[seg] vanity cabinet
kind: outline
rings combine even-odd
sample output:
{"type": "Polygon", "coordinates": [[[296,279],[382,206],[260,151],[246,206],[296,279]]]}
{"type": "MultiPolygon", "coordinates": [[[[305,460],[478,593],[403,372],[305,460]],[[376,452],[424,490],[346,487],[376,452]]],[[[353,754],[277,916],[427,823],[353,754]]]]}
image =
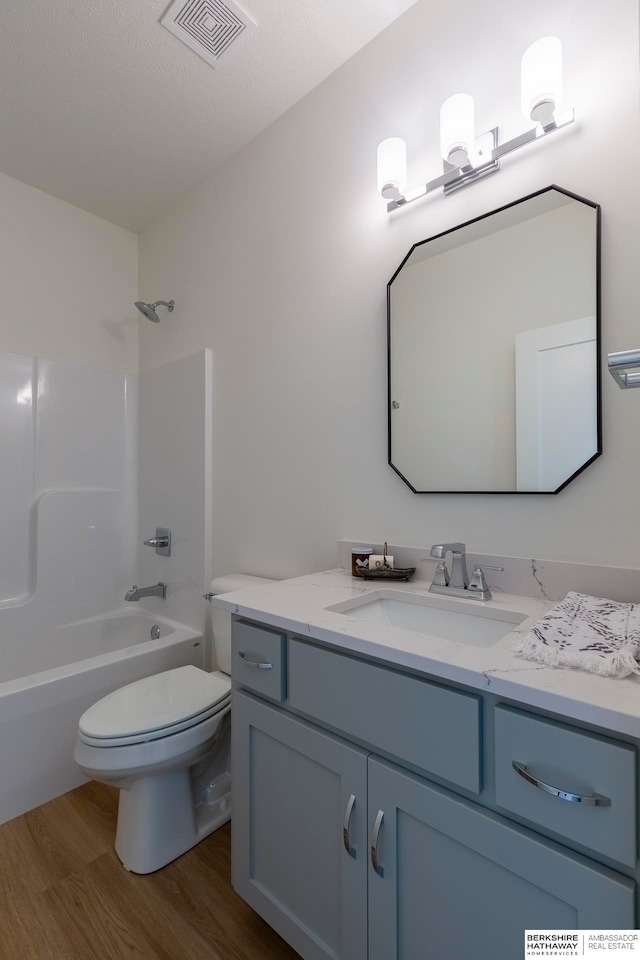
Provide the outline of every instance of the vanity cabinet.
{"type": "Polygon", "coordinates": [[[422,960],[430,956],[444,960],[468,960],[473,957],[510,960],[524,955],[524,929],[609,928],[634,927],[633,884],[500,817],[377,758],[368,758],[369,822],[371,832],[381,811],[384,815],[377,837],[378,871],[369,863],[369,960],[422,960]]]}
{"type": "MultiPolygon", "coordinates": [[[[481,750],[483,697],[337,652],[304,639],[286,638],[287,659],[282,703],[265,703],[234,674],[233,716],[233,885],[243,898],[307,960],[424,960],[425,956],[456,960],[479,956],[508,960],[522,955],[525,928],[633,928],[635,924],[635,885],[633,880],[541,834],[563,834],[553,820],[553,797],[540,832],[509,819],[495,801],[495,765],[487,737],[481,750]],[[461,755],[445,762],[447,742],[461,755]],[[425,699],[422,718],[418,706],[418,692],[425,699]],[[491,781],[479,800],[482,779],[491,781]],[[405,744],[399,733],[410,722],[405,744]],[[438,723],[436,705],[442,707],[442,722],[438,723]]],[[[621,764],[635,778],[635,747],[621,744],[621,764]]],[[[485,697],[485,707],[508,723],[508,713],[485,697]]]]}
{"type": "Polygon", "coordinates": [[[232,711],[233,801],[233,854],[232,881],[236,891],[306,960],[367,960],[367,810],[367,753],[245,694],[234,691],[232,711]]]}

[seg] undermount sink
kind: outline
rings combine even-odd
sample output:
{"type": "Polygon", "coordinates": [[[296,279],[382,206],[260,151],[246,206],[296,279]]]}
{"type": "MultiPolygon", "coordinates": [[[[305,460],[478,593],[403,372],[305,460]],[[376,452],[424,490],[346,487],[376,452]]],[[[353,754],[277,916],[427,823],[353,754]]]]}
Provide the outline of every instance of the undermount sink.
{"type": "Polygon", "coordinates": [[[471,601],[457,601],[452,599],[418,595],[395,590],[383,589],[370,594],[345,601],[326,608],[358,621],[375,623],[420,633],[442,639],[479,647],[491,647],[526,619],[525,615],[512,611],[481,608],[477,600],[478,608],[470,608],[471,601]]]}

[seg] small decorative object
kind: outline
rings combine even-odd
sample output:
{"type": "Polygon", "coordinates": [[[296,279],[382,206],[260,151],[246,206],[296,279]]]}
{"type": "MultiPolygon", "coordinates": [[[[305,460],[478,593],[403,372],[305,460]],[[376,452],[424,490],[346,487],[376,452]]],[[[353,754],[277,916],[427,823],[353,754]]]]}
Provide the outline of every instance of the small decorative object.
{"type": "Polygon", "coordinates": [[[382,555],[378,555],[372,554],[369,559],[369,569],[372,570],[393,569],[394,565],[394,557],[388,555],[388,547],[385,541],[384,547],[384,551],[382,555]]]}
{"type": "Polygon", "coordinates": [[[351,571],[353,577],[362,577],[365,570],[369,569],[369,559],[373,552],[373,547],[367,546],[357,546],[352,549],[352,567],[351,571]]]}
{"type": "Polygon", "coordinates": [[[393,568],[371,569],[365,569],[362,575],[365,580],[406,581],[410,580],[417,568],[413,567],[404,568],[398,567],[393,568]]]}
{"type": "Polygon", "coordinates": [[[383,555],[378,555],[372,554],[369,559],[369,566],[363,573],[364,579],[371,580],[375,579],[386,580],[408,581],[415,572],[416,567],[400,568],[396,568],[394,564],[394,557],[388,555],[388,546],[385,541],[383,555]]]}

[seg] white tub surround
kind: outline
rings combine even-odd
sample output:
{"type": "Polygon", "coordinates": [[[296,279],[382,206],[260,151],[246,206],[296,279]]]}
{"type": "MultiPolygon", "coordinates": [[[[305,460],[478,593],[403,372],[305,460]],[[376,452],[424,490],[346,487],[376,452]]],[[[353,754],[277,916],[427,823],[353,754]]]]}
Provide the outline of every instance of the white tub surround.
{"type": "MultiPolygon", "coordinates": [[[[0,352],[0,428],[3,439],[3,456],[1,468],[0,528],[13,549],[4,551],[0,560],[0,683],[7,655],[23,642],[22,636],[41,636],[51,629],[80,619],[105,614],[119,607],[133,568],[131,531],[135,529],[135,467],[131,451],[135,449],[137,377],[103,369],[0,352]]],[[[32,673],[41,668],[37,657],[26,672],[32,673]]]]}
{"type": "MultiPolygon", "coordinates": [[[[549,668],[521,659],[512,652],[513,641],[527,632],[534,622],[553,606],[553,600],[505,593],[496,594],[489,602],[458,600],[455,606],[473,613],[479,606],[501,618],[508,612],[524,615],[526,619],[493,646],[478,648],[378,623],[359,621],[327,608],[348,600],[386,594],[391,590],[413,597],[430,597],[435,601],[444,599],[429,594],[426,580],[382,586],[377,582],[355,580],[348,571],[338,569],[292,579],[254,589],[250,588],[214,598],[212,603],[220,609],[324,643],[342,651],[379,659],[393,665],[471,687],[612,731],[640,738],[640,678],[611,679],[595,676],[578,670],[549,668]]],[[[392,547],[397,563],[406,565],[402,548],[392,547]]],[[[640,582],[640,571],[627,571],[630,581],[640,582]]],[[[510,558],[494,558],[499,565],[507,566],[510,558]]]]}
{"type": "MultiPolygon", "coordinates": [[[[212,533],[213,529],[211,464],[212,460],[212,351],[200,350],[193,354],[141,374],[139,382],[138,503],[138,554],[135,574],[138,585],[167,582],[167,600],[152,598],[142,600],[140,606],[151,612],[172,618],[197,630],[208,632],[208,607],[202,597],[211,579],[212,533]],[[170,557],[162,556],[142,543],[154,535],[157,525],[171,528],[173,535],[170,557]]],[[[142,321],[146,327],[156,326],[142,321]]]]}
{"type": "Polygon", "coordinates": [[[117,612],[112,616],[74,623],[51,632],[41,662],[49,668],[35,673],[31,654],[27,653],[21,666],[16,655],[7,670],[8,678],[0,684],[0,767],[4,772],[0,785],[0,824],[77,786],[85,779],[73,759],[79,716],[90,706],[106,694],[137,679],[187,664],[202,667],[204,654],[201,634],[171,621],[127,610],[117,612]],[[160,627],[160,637],[152,641],[150,632],[153,625],[160,627]]]}

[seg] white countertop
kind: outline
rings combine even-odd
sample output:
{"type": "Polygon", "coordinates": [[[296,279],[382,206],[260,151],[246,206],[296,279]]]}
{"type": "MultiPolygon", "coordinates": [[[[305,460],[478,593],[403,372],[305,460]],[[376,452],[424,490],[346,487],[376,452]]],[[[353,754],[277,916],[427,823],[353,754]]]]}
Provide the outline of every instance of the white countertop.
{"type": "Polygon", "coordinates": [[[394,665],[420,671],[433,677],[462,684],[577,720],[640,739],[640,677],[634,676],[623,679],[604,678],[577,669],[553,669],[521,658],[510,651],[514,640],[554,605],[546,600],[501,593],[486,603],[472,600],[457,601],[471,612],[479,606],[487,610],[510,611],[526,615],[528,619],[493,646],[478,648],[376,623],[356,620],[325,608],[343,601],[388,589],[426,596],[429,584],[423,581],[405,583],[363,581],[352,578],[350,572],[339,569],[249,588],[214,597],[212,602],[217,608],[331,645],[340,650],[377,658],[394,665]]]}

